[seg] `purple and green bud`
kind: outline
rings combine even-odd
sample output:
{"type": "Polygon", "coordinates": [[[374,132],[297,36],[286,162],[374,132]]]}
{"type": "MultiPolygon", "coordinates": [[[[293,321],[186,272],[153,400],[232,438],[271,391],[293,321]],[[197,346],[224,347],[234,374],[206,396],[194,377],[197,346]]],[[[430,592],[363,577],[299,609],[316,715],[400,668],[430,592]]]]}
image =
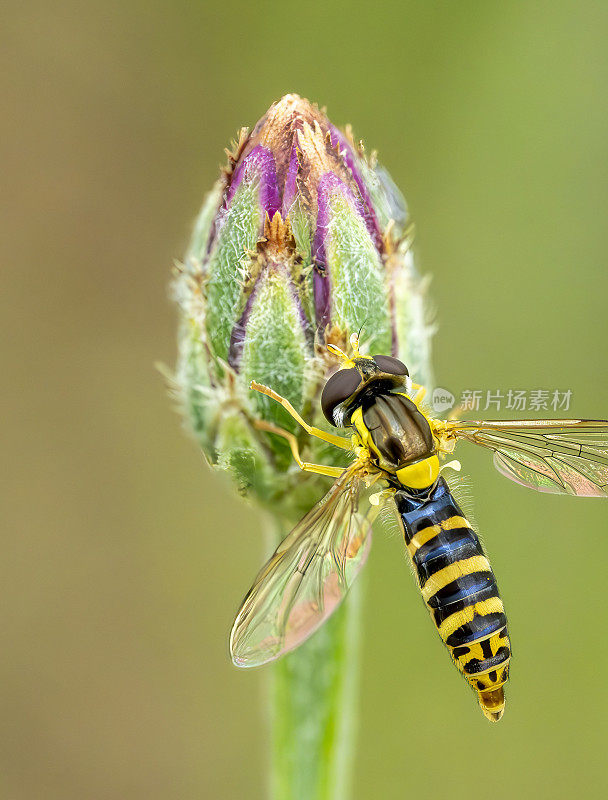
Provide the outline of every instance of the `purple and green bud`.
{"type": "Polygon", "coordinates": [[[280,406],[248,388],[251,379],[270,386],[317,426],[328,427],[319,411],[319,394],[328,375],[337,367],[324,346],[329,341],[347,350],[350,333],[361,330],[361,346],[371,353],[391,353],[406,361],[415,380],[429,384],[428,354],[431,331],[425,311],[424,284],[417,275],[409,248],[411,227],[405,202],[385,171],[355,143],[350,130],[338,131],[318,107],[295,95],[289,95],[273,105],[250,133],[244,128],[229,155],[228,164],[200,212],[183,267],[179,270],[174,291],[181,313],[177,379],[190,425],[211,463],[231,471],[241,488],[286,516],[299,514],[327,482],[299,472],[283,439],[256,430],[255,419],[266,419],[298,434],[305,459],[341,463],[339,454],[332,453],[320,442],[308,440],[280,406]]]}
{"type": "MultiPolygon", "coordinates": [[[[180,310],[179,347],[176,382],[186,419],[210,464],[231,473],[241,491],[267,507],[274,544],[328,489],[328,479],[299,471],[283,438],[258,430],[256,420],[270,421],[296,434],[304,461],[345,466],[346,453],[306,434],[279,404],[248,388],[253,379],[286,397],[308,422],[328,429],[318,401],[325,381],[338,366],[325,345],[331,342],[348,351],[350,334],[358,331],[363,352],[391,354],[406,362],[415,381],[431,387],[429,349],[432,330],[427,321],[425,283],[416,272],[410,247],[412,230],[404,200],[386,172],[354,140],[349,129],[338,131],[317,106],[291,94],[273,105],[250,133],[244,128],[229,155],[228,164],[202,206],[183,265],[178,268],[173,290],[180,310]]],[[[357,666],[357,590],[309,641],[273,666],[272,698],[272,795],[274,799],[337,800],[346,796],[353,742],[352,723],[357,666]]]]}

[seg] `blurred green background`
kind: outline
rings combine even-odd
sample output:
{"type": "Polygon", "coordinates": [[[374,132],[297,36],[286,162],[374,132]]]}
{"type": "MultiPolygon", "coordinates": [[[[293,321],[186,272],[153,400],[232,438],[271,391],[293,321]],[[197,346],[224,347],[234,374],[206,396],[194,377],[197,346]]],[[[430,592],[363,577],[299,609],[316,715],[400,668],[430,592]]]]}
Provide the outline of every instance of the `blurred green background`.
{"type": "MultiPolygon", "coordinates": [[[[438,384],[457,394],[465,388],[570,388],[573,415],[608,416],[607,332],[608,259],[608,6],[594,2],[308,3],[68,2],[5,5],[0,36],[3,324],[3,509],[0,793],[11,800],[264,797],[263,672],[239,672],[228,662],[227,637],[234,612],[261,560],[260,525],[219,476],[211,474],[171,408],[153,362],[174,363],[176,315],[166,296],[169,268],[185,247],[191,222],[237,127],[254,123],[272,101],[291,90],[327,106],[334,123],[352,123],[406,194],[417,228],[418,264],[431,274],[439,324],[434,361],[438,384]]],[[[462,447],[475,499],[475,515],[492,557],[510,618],[514,659],[505,720],[490,727],[444,651],[415,589],[398,536],[379,532],[368,567],[362,701],[355,799],[447,795],[456,800],[479,790],[496,798],[602,796],[608,790],[605,765],[608,652],[605,617],[608,504],[528,493],[493,473],[488,455],[462,447]]]]}

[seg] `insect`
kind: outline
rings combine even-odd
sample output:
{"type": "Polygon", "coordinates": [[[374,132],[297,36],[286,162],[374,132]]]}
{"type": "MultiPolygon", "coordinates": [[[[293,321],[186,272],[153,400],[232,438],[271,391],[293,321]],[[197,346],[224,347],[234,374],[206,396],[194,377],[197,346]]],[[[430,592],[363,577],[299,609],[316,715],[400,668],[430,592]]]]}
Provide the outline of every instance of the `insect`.
{"type": "Polygon", "coordinates": [[[257,427],[285,438],[300,469],[336,478],[328,492],[288,534],[262,569],[243,602],[232,629],[230,644],[234,664],[248,668],[272,661],[304,642],[339,605],[364,563],[371,543],[371,525],[381,505],[393,502],[424,602],[455,664],[476,693],[485,717],[498,722],[505,707],[504,691],[511,655],[506,616],[493,571],[478,537],[459,506],[442,474],[442,462],[462,439],[493,450],[495,467],[506,477],[538,491],[583,496],[608,496],[608,421],[591,420],[446,421],[430,418],[420,406],[426,390],[412,382],[405,364],[387,355],[362,356],[356,334],[351,339],[352,358],[330,343],[327,348],[342,361],[341,368],[328,379],[321,396],[322,412],[333,427],[350,430],[350,439],[309,426],[286,400],[265,386],[252,382],[251,387],[280,403],[308,433],[355,455],[353,462],[345,468],[302,462],[296,438],[290,433],[262,420],[257,427]]]}

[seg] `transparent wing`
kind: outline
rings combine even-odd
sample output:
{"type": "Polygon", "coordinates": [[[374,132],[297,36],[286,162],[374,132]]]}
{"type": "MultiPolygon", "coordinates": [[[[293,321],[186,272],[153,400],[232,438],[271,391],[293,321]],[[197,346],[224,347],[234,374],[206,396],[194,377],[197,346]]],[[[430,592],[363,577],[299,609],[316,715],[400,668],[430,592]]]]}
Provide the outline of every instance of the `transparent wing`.
{"type": "Polygon", "coordinates": [[[362,478],[365,473],[356,461],[335,482],[329,491],[294,528],[282,542],[260,572],[243,602],[232,629],[230,643],[232,659],[237,666],[254,667],[275,659],[298,646],[316,630],[338,606],[364,563],[371,543],[371,525],[379,507],[369,504],[362,515],[358,511],[362,478]]]}
{"type": "Polygon", "coordinates": [[[579,496],[608,496],[608,421],[598,420],[523,420],[517,421],[446,422],[446,434],[471,441],[494,451],[494,463],[498,471],[515,482],[542,492],[561,493],[579,496]]]}

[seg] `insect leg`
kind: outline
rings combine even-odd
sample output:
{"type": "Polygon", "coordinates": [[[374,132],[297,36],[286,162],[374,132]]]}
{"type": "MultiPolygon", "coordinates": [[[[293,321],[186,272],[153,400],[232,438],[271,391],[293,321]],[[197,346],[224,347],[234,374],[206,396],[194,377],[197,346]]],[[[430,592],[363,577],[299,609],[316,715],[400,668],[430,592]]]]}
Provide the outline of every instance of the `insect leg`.
{"type": "Polygon", "coordinates": [[[288,400],[279,395],[267,386],[251,381],[250,388],[266,395],[281,404],[296,421],[305,429],[308,434],[316,437],[345,450],[352,450],[351,440],[335,435],[312,426],[308,425],[297,412],[288,400]]]}
{"type": "Polygon", "coordinates": [[[289,443],[292,454],[299,467],[305,471],[332,477],[339,477],[344,471],[344,467],[334,467],[326,465],[313,464],[308,462],[303,462],[300,456],[298,445],[296,438],[293,434],[279,427],[267,422],[261,420],[257,420],[253,423],[257,429],[273,433],[283,437],[289,443]]]}

